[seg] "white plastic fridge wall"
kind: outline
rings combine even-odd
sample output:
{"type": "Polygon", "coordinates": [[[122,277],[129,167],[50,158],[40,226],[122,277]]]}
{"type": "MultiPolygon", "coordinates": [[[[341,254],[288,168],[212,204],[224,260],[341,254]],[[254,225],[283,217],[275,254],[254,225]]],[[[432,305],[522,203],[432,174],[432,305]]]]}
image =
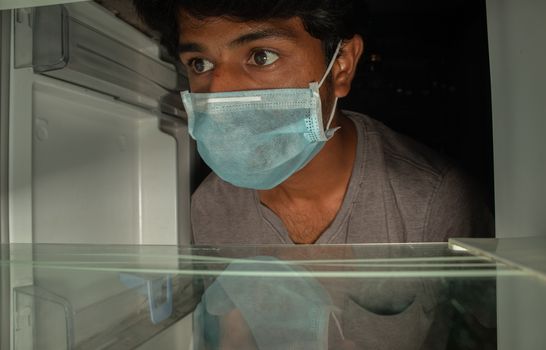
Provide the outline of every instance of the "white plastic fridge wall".
{"type": "Polygon", "coordinates": [[[33,113],[33,224],[34,242],[76,243],[177,244],[176,215],[176,141],[159,130],[157,117],[131,106],[54,81],[36,79],[32,87],[33,113]]]}
{"type": "MultiPolygon", "coordinates": [[[[172,244],[189,243],[189,230],[190,142],[187,132],[182,132],[178,140],[178,153],[175,139],[159,130],[159,116],[150,111],[121,102],[107,95],[40,75],[34,74],[31,66],[11,70],[10,103],[10,242],[124,244],[172,244]],[[177,193],[183,193],[181,203],[177,203],[177,193]],[[182,164],[181,171],[177,171],[177,164],[182,164]]],[[[159,61],[157,44],[132,27],[92,3],[71,5],[71,12],[88,25],[115,38],[124,38],[123,43],[159,61]]],[[[33,50],[31,45],[19,51],[33,50]]],[[[16,52],[15,45],[12,39],[12,52],[16,52]]]]}
{"type": "MultiPolygon", "coordinates": [[[[161,132],[158,127],[158,117],[147,111],[114,100],[110,97],[50,78],[33,74],[30,68],[14,70],[12,136],[11,196],[13,208],[11,222],[12,242],[112,244],[178,244],[177,228],[176,143],[172,137],[161,132]]],[[[191,336],[191,315],[140,347],[144,349],[153,348],[153,344],[163,344],[162,348],[188,348],[191,336]]],[[[33,271],[20,270],[13,274],[14,287],[29,284],[36,284],[50,290],[59,289],[56,281],[47,270],[33,271]]],[[[105,293],[89,292],[86,303],[90,305],[108,297],[113,281],[97,279],[81,282],[105,293]]],[[[119,309],[114,306],[111,312],[123,317],[128,306],[121,305],[119,309]]],[[[16,344],[16,349],[31,348],[32,344],[16,344]]],[[[88,322],[102,322],[97,319],[88,322]]]]}
{"type": "MultiPolygon", "coordinates": [[[[15,68],[12,64],[10,73],[9,218],[10,242],[15,243],[152,244],[185,244],[189,236],[189,222],[190,146],[188,134],[183,132],[177,143],[174,138],[159,130],[159,115],[141,108],[124,103],[107,95],[34,73],[32,67],[15,68]],[[179,204],[176,195],[181,192],[188,197],[179,204]],[[184,164],[183,171],[177,171],[177,165],[184,164]],[[178,232],[177,227],[183,227],[182,232],[178,232]],[[181,209],[177,218],[177,206],[181,209]],[[177,220],[184,220],[179,226],[177,220]]],[[[191,329],[191,316],[181,321],[143,345],[142,349],[152,348],[154,344],[162,344],[160,348],[189,348],[191,329]]],[[[93,19],[105,28],[117,28],[128,46],[135,42],[139,51],[152,53],[158,52],[151,39],[148,46],[143,35],[124,23],[109,23],[115,20],[121,22],[113,16],[93,19]]],[[[55,291],[56,281],[45,271],[36,272],[30,267],[11,270],[11,288],[34,284],[55,291]]],[[[102,284],[107,292],[111,281],[90,280],[81,281],[99,290],[102,284]]],[[[30,333],[26,343],[16,347],[12,340],[12,348],[36,348],[30,333]]],[[[114,308],[110,312],[122,315],[123,311],[114,308]]],[[[13,29],[11,51],[14,52],[13,29]]],[[[90,297],[88,303],[98,301],[90,297]]],[[[102,322],[98,319],[89,322],[102,322]]],[[[97,294],[96,298],[105,297],[97,294]]]]}
{"type": "MultiPolygon", "coordinates": [[[[526,237],[546,237],[546,218],[544,209],[546,205],[546,144],[544,137],[546,126],[546,70],[545,66],[546,56],[546,23],[545,19],[546,1],[528,0],[507,1],[487,0],[487,10],[491,75],[494,148],[496,238],[526,237]]],[[[525,284],[511,284],[504,281],[498,284],[498,341],[500,350],[515,349],[514,344],[523,344],[532,349],[546,348],[543,333],[532,333],[533,323],[544,310],[539,301],[545,298],[536,287],[529,282],[525,284]]]]}
{"type": "Polygon", "coordinates": [[[12,124],[13,138],[12,159],[15,164],[11,169],[12,181],[13,216],[11,222],[12,242],[59,243],[177,244],[176,191],[176,142],[172,137],[161,132],[158,127],[159,122],[156,116],[144,110],[116,101],[109,97],[46,77],[16,70],[14,76],[13,113],[12,124]]]}

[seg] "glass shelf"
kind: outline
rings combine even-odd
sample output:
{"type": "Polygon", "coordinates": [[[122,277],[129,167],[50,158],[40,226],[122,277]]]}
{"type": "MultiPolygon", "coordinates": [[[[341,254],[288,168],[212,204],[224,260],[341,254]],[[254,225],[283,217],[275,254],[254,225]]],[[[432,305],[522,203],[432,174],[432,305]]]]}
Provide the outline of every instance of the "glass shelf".
{"type": "MultiPolygon", "coordinates": [[[[16,349],[144,349],[147,342],[185,319],[188,336],[180,343],[166,348],[197,349],[233,348],[244,349],[386,349],[390,348],[407,349],[495,349],[498,345],[499,312],[504,306],[499,297],[504,294],[499,288],[519,288],[536,291],[535,313],[524,317],[532,317],[535,329],[526,329],[542,341],[540,327],[546,320],[546,280],[540,270],[527,268],[482,248],[494,242],[460,240],[443,243],[310,246],[121,246],[13,244],[1,246],[0,268],[11,275],[13,301],[12,332],[16,349]]],[[[519,349],[534,348],[528,340],[517,343],[519,349]]]]}
{"type": "MultiPolygon", "coordinates": [[[[425,244],[412,244],[334,245],[317,247],[311,246],[288,246],[284,245],[250,246],[194,247],[122,245],[104,246],[85,245],[17,244],[1,247],[9,250],[12,258],[9,263],[19,265],[29,265],[34,268],[82,271],[143,272],[148,273],[190,275],[218,275],[224,273],[225,267],[234,262],[253,265],[256,261],[252,257],[267,256],[278,258],[280,264],[304,266],[309,268],[308,275],[328,277],[441,277],[445,276],[462,277],[482,276],[489,277],[501,274],[521,274],[522,272],[506,264],[487,257],[474,255],[464,251],[451,249],[447,244],[437,243],[425,244]]],[[[262,275],[259,268],[255,275],[262,275]]]]}

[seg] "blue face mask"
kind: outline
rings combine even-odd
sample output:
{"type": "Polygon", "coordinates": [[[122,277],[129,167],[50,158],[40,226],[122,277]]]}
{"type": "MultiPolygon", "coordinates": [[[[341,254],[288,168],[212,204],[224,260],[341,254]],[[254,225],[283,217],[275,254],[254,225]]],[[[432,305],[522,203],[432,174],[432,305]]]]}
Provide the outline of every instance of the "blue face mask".
{"type": "Polygon", "coordinates": [[[185,90],[181,95],[188,118],[189,134],[196,140],[198,152],[206,163],[219,177],[235,186],[254,189],[270,189],[275,187],[306,165],[322,148],[338,129],[329,129],[336,107],[336,97],[326,128],[323,126],[322,109],[319,89],[329,73],[340,49],[340,42],[323,78],[320,83],[312,82],[308,88],[270,89],[214,93],[191,93],[185,90]]]}

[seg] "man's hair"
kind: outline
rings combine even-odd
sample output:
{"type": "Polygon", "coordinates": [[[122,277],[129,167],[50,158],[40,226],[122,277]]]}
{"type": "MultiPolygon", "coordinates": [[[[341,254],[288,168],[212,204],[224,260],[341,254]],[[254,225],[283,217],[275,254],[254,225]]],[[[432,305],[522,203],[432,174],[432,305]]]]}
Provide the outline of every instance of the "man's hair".
{"type": "Polygon", "coordinates": [[[263,21],[273,19],[286,19],[294,17],[300,17],[308,33],[322,42],[327,61],[331,58],[339,41],[343,39],[350,39],[358,32],[357,28],[359,24],[363,22],[365,17],[363,13],[359,13],[353,0],[216,0],[212,1],[202,0],[132,0],[138,13],[147,25],[160,33],[162,43],[173,56],[177,57],[179,18],[179,11],[183,10],[193,17],[200,19],[205,19],[211,17],[222,17],[240,21],[263,21]]]}

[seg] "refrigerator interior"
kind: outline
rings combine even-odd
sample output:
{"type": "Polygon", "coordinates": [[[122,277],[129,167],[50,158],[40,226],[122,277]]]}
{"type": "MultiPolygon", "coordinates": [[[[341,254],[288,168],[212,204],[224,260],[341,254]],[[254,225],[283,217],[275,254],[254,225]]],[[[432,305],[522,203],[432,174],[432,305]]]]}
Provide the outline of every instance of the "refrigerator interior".
{"type": "Polygon", "coordinates": [[[161,112],[163,95],[176,88],[177,80],[161,81],[162,76],[178,77],[174,67],[159,60],[159,48],[154,42],[94,3],[81,3],[62,6],[15,10],[13,25],[14,64],[11,72],[10,125],[10,242],[58,243],[171,244],[189,242],[190,142],[182,118],[161,112]],[[160,76],[154,82],[153,74],[160,76]]]}
{"type": "MultiPolygon", "coordinates": [[[[67,23],[71,34],[65,37],[65,27],[54,25],[43,31],[33,32],[33,11],[29,8],[1,12],[2,56],[1,113],[10,119],[2,118],[0,141],[10,145],[1,147],[0,177],[2,242],[112,244],[184,244],[189,242],[189,195],[194,184],[194,152],[185,128],[184,115],[172,94],[163,98],[162,93],[184,83],[183,76],[171,81],[166,77],[177,76],[175,67],[161,60],[161,52],[156,43],[96,4],[90,2],[50,8],[42,25],[67,23]],[[33,42],[34,35],[61,39],[33,42]],[[36,49],[44,46],[52,51],[38,56],[36,49]],[[57,23],[46,19],[57,15],[57,23]]],[[[528,35],[529,31],[540,34],[545,22],[539,20],[542,6],[529,0],[505,6],[487,0],[489,42],[491,51],[495,137],[495,189],[498,232],[504,237],[544,233],[544,217],[540,209],[544,201],[542,140],[544,100],[539,95],[545,80],[539,73],[544,52],[539,35],[528,35]]],[[[136,310],[145,310],[146,296],[136,291],[127,291],[118,276],[102,273],[75,274],[69,285],[62,285],[62,272],[17,265],[1,269],[2,290],[13,288],[20,292],[19,305],[2,298],[0,349],[14,339],[3,335],[13,333],[10,311],[15,307],[30,311],[47,310],[47,306],[34,305],[37,296],[66,293],[69,298],[82,296],[75,309],[80,327],[114,327],[122,319],[132,317],[136,310]],[[113,310],[101,325],[94,322],[91,311],[95,306],[113,310]],[[127,303],[117,303],[118,295],[127,303]]],[[[499,340],[508,350],[521,340],[541,342],[541,335],[514,321],[532,313],[539,320],[541,291],[536,280],[520,286],[504,279],[497,295],[499,340]]],[[[189,316],[172,326],[159,330],[141,348],[186,348],[192,320],[189,316]]],[[[180,265],[176,258],[167,258],[167,264],[175,269],[180,265]]],[[[30,250],[17,258],[30,260],[34,253],[30,250]]],[[[56,339],[54,330],[41,333],[56,339]]],[[[167,283],[165,279],[157,281],[163,290],[167,283]]],[[[531,318],[525,318],[531,327],[537,323],[531,318]]]]}
{"type": "MultiPolygon", "coordinates": [[[[164,61],[158,44],[93,1],[71,4],[18,9],[2,12],[2,22],[11,24],[2,30],[2,45],[8,40],[11,53],[9,71],[9,92],[9,146],[7,219],[10,243],[41,243],[129,245],[172,245],[188,244],[190,240],[189,205],[193,152],[178,94],[186,85],[186,79],[172,63],[164,61]]],[[[144,292],[123,293],[122,283],[117,276],[101,273],[74,275],[68,284],[62,282],[64,273],[52,270],[35,270],[27,266],[9,268],[9,287],[24,292],[6,302],[13,308],[51,315],[51,322],[56,327],[44,331],[11,323],[11,348],[33,349],[32,334],[25,335],[24,331],[39,332],[51,348],[63,348],[57,333],[66,331],[53,306],[63,304],[37,303],[36,300],[59,300],[59,295],[69,298],[77,295],[80,302],[70,306],[74,315],[84,315],[76,321],[88,334],[77,333],[84,338],[107,329],[115,329],[128,320],[136,319],[147,299],[144,292]],[[103,314],[94,314],[85,310],[102,310],[103,314]],[[15,334],[24,343],[14,344],[15,334]]],[[[186,314],[173,313],[167,327],[144,327],[136,344],[142,348],[180,348],[190,338],[184,335],[190,328],[186,314]]],[[[146,282],[161,292],[165,281],[146,282]]],[[[178,288],[177,281],[169,281],[169,288],[178,288]]],[[[35,254],[32,249],[24,253],[29,259],[35,254]]],[[[178,261],[174,258],[169,265],[177,269],[178,261]]]]}

